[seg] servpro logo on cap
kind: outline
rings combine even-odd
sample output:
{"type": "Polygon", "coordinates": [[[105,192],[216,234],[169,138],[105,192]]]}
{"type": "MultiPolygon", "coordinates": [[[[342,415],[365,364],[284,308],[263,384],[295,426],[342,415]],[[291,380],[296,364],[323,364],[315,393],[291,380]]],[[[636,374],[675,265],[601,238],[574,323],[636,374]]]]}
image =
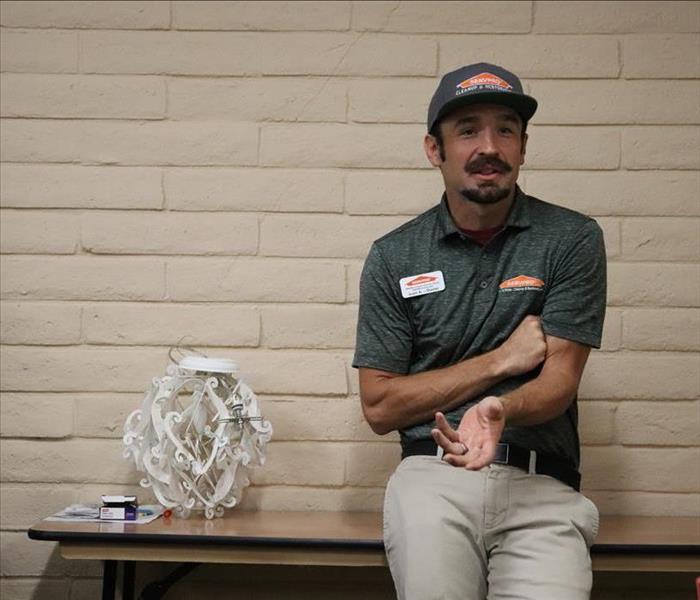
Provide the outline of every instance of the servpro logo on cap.
{"type": "Polygon", "coordinates": [[[473,91],[477,89],[483,89],[501,91],[508,91],[512,89],[511,85],[501,78],[493,74],[485,72],[478,75],[462,81],[457,86],[457,95],[473,91]]]}

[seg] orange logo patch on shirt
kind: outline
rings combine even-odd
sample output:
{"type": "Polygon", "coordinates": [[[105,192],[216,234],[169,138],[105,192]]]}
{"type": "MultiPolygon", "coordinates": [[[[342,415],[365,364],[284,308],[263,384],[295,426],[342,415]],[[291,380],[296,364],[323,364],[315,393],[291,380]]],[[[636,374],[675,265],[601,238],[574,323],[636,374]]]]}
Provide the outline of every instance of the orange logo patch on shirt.
{"type": "Polygon", "coordinates": [[[507,90],[513,89],[511,85],[501,78],[488,72],[485,72],[461,82],[456,86],[461,89],[467,89],[476,86],[493,86],[507,90]]]}
{"type": "Polygon", "coordinates": [[[520,275],[503,281],[499,286],[500,289],[509,291],[516,290],[523,290],[542,289],[545,284],[543,280],[533,277],[524,275],[520,275]]]}

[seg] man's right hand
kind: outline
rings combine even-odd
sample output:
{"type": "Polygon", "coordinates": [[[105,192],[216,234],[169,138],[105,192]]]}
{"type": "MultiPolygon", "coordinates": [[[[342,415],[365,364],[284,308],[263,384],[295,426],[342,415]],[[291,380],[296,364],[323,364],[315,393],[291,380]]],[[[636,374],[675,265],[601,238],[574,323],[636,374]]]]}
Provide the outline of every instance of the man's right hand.
{"type": "Polygon", "coordinates": [[[504,343],[496,350],[500,355],[506,376],[516,376],[530,371],[539,365],[546,357],[547,346],[541,324],[541,317],[533,315],[527,315],[504,343]]]}

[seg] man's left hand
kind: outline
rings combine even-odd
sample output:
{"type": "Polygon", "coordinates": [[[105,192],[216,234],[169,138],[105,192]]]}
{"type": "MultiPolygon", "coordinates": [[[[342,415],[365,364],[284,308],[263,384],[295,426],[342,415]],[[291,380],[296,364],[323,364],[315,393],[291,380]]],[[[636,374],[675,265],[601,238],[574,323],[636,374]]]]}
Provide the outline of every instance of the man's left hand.
{"type": "Polygon", "coordinates": [[[502,402],[497,396],[488,396],[465,412],[457,430],[451,427],[442,413],[438,412],[435,417],[437,426],[431,433],[435,441],[444,451],[443,460],[455,466],[463,467],[469,470],[478,470],[490,464],[495,457],[496,447],[500,440],[505,424],[505,410],[502,402]]]}

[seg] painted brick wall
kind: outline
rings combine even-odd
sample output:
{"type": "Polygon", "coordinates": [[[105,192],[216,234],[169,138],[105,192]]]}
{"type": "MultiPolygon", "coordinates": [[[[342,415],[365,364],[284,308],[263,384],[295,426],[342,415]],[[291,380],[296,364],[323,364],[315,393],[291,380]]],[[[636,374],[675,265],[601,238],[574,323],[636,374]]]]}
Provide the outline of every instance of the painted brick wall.
{"type": "MultiPolygon", "coordinates": [[[[421,147],[427,103],[441,73],[462,64],[483,60],[503,64],[521,75],[528,91],[540,100],[521,183],[527,192],[595,216],[605,231],[609,260],[609,305],[603,349],[592,355],[581,390],[584,487],[605,514],[688,515],[699,514],[700,346],[700,4],[692,2],[5,2],[0,5],[1,68],[1,368],[1,589],[8,598],[90,598],[96,593],[98,564],[73,564],[60,559],[52,545],[27,541],[24,528],[70,502],[95,500],[101,492],[134,491],[138,476],[121,457],[121,427],[153,376],[164,371],[168,346],[183,336],[210,354],[237,358],[276,429],[267,467],[255,474],[244,504],[249,509],[380,510],[385,481],[398,459],[397,436],[376,437],[362,420],[355,372],[351,368],[360,266],[372,240],[434,204],[441,191],[439,173],[430,169],[421,147]]],[[[274,598],[310,597],[296,574],[280,571],[274,598]]],[[[365,597],[387,592],[386,577],[367,576],[365,597]]],[[[329,590],[338,578],[315,573],[313,590],[329,590]]],[[[225,576],[211,590],[230,588],[225,576]]]]}

